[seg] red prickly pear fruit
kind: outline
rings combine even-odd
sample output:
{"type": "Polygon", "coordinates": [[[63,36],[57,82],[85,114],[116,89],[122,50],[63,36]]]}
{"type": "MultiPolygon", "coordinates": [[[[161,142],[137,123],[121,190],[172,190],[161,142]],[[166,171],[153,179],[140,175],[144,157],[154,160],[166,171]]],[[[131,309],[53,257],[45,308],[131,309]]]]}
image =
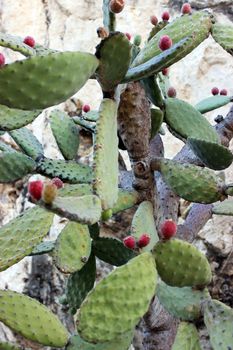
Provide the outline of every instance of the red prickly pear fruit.
{"type": "Polygon", "coordinates": [[[137,246],[140,248],[146,247],[150,242],[150,237],[149,235],[145,233],[146,234],[142,234],[139,239],[137,243],[137,246]]]}
{"type": "Polygon", "coordinates": [[[212,95],[218,95],[219,93],[219,89],[217,87],[213,87],[211,91],[212,95]]]}
{"type": "Polygon", "coordinates": [[[150,18],[150,21],[152,25],[156,26],[158,23],[158,18],[154,15],[153,14],[150,18]]]}
{"type": "Polygon", "coordinates": [[[220,92],[220,95],[227,96],[228,93],[226,89],[222,89],[220,92]]]}
{"type": "Polygon", "coordinates": [[[56,177],[52,179],[52,183],[58,188],[56,189],[59,189],[63,187],[64,187],[64,183],[63,182],[60,178],[56,177]]]}
{"type": "Polygon", "coordinates": [[[170,15],[168,11],[164,11],[162,14],[162,20],[165,21],[169,21],[170,17],[170,15]]]}
{"type": "Polygon", "coordinates": [[[41,199],[42,195],[43,185],[44,185],[42,181],[40,180],[37,180],[29,182],[28,187],[28,192],[33,199],[37,200],[37,201],[41,199]]]}
{"type": "Polygon", "coordinates": [[[174,87],[170,87],[167,92],[168,97],[174,98],[175,96],[176,98],[176,93],[177,95],[176,90],[174,87]]]}
{"type": "Polygon", "coordinates": [[[125,34],[129,41],[130,41],[132,37],[130,33],[125,33],[125,34]]]}
{"type": "Polygon", "coordinates": [[[168,49],[172,46],[172,39],[167,35],[165,35],[161,37],[159,41],[159,47],[161,51],[164,51],[168,49]]]}
{"type": "Polygon", "coordinates": [[[121,12],[124,8],[125,4],[125,1],[123,0],[111,0],[109,4],[110,11],[113,13],[117,14],[121,12]]]}
{"type": "Polygon", "coordinates": [[[1,52],[0,54],[0,67],[3,67],[5,64],[5,57],[1,52]]]}
{"type": "Polygon", "coordinates": [[[86,105],[83,106],[83,111],[86,113],[90,111],[90,106],[86,104],[86,105]]]}
{"type": "Polygon", "coordinates": [[[136,241],[134,237],[132,236],[128,236],[124,238],[123,241],[124,245],[129,249],[134,249],[136,246],[136,241]]]}
{"type": "Polygon", "coordinates": [[[25,37],[23,42],[27,45],[33,48],[35,45],[35,39],[34,38],[30,36],[27,36],[25,37]]]}
{"type": "Polygon", "coordinates": [[[42,200],[47,204],[52,204],[52,203],[56,197],[57,193],[57,186],[51,181],[46,183],[45,183],[43,188],[42,195],[42,200]]]}
{"type": "Polygon", "coordinates": [[[175,222],[171,220],[165,220],[161,225],[160,230],[162,235],[165,240],[169,239],[175,235],[177,231],[177,226],[175,222]]]}
{"type": "Polygon", "coordinates": [[[182,14],[190,14],[192,12],[192,8],[190,4],[188,3],[184,3],[181,10],[182,14]]]}
{"type": "Polygon", "coordinates": [[[169,74],[169,68],[165,68],[163,70],[162,68],[162,73],[165,77],[166,76],[169,74]]]}

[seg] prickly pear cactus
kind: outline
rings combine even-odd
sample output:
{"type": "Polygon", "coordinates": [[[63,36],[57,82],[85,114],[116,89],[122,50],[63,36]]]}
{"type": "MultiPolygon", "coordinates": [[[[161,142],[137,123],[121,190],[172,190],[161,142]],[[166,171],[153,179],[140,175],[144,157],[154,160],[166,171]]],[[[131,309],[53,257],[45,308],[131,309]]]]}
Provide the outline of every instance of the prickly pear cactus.
{"type": "MultiPolygon", "coordinates": [[[[232,309],[220,302],[212,299],[208,289],[210,282],[215,283],[207,256],[191,243],[213,214],[233,216],[233,200],[227,197],[233,195],[233,185],[216,171],[224,170],[232,164],[233,156],[228,147],[233,135],[233,112],[229,113],[226,118],[218,117],[213,127],[204,114],[231,103],[233,99],[225,90],[212,89],[213,96],[207,96],[193,105],[176,97],[176,91],[170,84],[170,67],[182,59],[189,60],[189,54],[211,34],[214,40],[232,55],[233,51],[233,26],[219,24],[208,11],[194,11],[188,3],[183,4],[180,16],[170,20],[170,14],[165,11],[160,22],[154,15],[151,19],[152,28],[144,45],[139,34],[131,41],[131,34],[121,32],[117,22],[118,12],[128,11],[125,0],[103,0],[103,26],[97,29],[99,40],[97,47],[90,50],[96,54],[84,52],[60,52],[22,38],[5,33],[0,33],[0,46],[22,53],[24,59],[6,64],[4,55],[0,53],[0,184],[13,183],[19,180],[33,206],[0,228],[0,271],[6,270],[28,256],[48,254],[59,273],[65,275],[66,283],[60,302],[73,318],[76,331],[69,332],[52,312],[37,301],[25,295],[8,290],[0,290],[0,321],[27,340],[57,349],[76,350],[128,350],[132,345],[141,350],[201,350],[198,329],[203,319],[210,337],[210,343],[214,350],[233,350],[232,309]],[[47,107],[51,107],[49,114],[49,124],[60,154],[59,159],[49,158],[43,147],[31,130],[30,125],[47,107]],[[72,97],[90,78],[96,81],[104,94],[98,109],[94,110],[72,97]],[[164,158],[164,139],[160,136],[169,132],[186,144],[173,160],[164,158]],[[45,238],[53,223],[54,215],[59,215],[66,224],[56,239],[45,238]],[[105,264],[110,264],[112,271],[104,279],[99,278],[99,258],[105,264]],[[83,162],[83,135],[88,137],[91,147],[91,156],[83,162]],[[187,215],[180,220],[180,199],[188,201],[190,205],[187,215]],[[60,104],[69,98],[77,110],[68,111],[60,104]],[[131,165],[125,164],[122,151],[128,156],[131,165]],[[32,174],[37,180],[29,180],[32,174]]],[[[20,345],[0,341],[0,350],[21,349],[20,345]]],[[[145,2],[138,0],[138,5],[143,6],[145,2]]]]}

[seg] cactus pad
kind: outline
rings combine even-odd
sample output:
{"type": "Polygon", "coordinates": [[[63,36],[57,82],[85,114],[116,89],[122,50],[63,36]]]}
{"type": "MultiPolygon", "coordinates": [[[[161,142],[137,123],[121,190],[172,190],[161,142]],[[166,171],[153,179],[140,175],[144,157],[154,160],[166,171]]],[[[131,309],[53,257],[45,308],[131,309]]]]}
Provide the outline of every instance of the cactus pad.
{"type": "Polygon", "coordinates": [[[129,249],[124,246],[123,242],[117,239],[109,237],[100,237],[94,240],[93,241],[93,250],[96,256],[100,259],[112,265],[116,266],[120,266],[126,264],[128,261],[136,256],[135,252],[129,249]]]}
{"type": "Polygon", "coordinates": [[[216,143],[219,142],[218,134],[206,119],[192,106],[186,102],[175,98],[168,98],[165,102],[165,120],[171,129],[183,139],[190,137],[196,138],[216,143]]]}
{"type": "Polygon", "coordinates": [[[223,106],[224,106],[229,103],[232,102],[232,97],[220,95],[215,95],[217,96],[212,96],[201,101],[197,104],[196,103],[195,108],[201,113],[206,113],[210,111],[214,110],[223,106]]]}
{"type": "Polygon", "coordinates": [[[207,12],[196,12],[189,16],[183,16],[176,19],[172,22],[167,25],[162,29],[155,35],[150,40],[141,51],[135,59],[132,66],[134,67],[139,65],[143,63],[160,54],[161,50],[159,48],[159,41],[162,36],[167,35],[172,39],[173,44],[177,43],[181,40],[186,37],[192,37],[192,46],[188,46],[187,51],[182,55],[183,57],[192,51],[196,47],[206,38],[208,37],[210,29],[212,25],[211,19],[211,15],[207,12]]]}
{"type": "Polygon", "coordinates": [[[43,148],[41,144],[38,140],[29,129],[25,128],[21,128],[21,129],[14,130],[9,133],[10,135],[22,150],[30,157],[34,159],[43,155],[43,148]]]}
{"type": "Polygon", "coordinates": [[[34,121],[42,111],[39,110],[26,111],[18,109],[13,109],[3,105],[0,105],[0,129],[3,130],[8,131],[20,128],[34,121]]]}
{"type": "Polygon", "coordinates": [[[49,230],[53,219],[53,215],[45,210],[37,207],[26,211],[21,215],[11,221],[0,229],[0,271],[2,271],[13,265],[31,253],[34,247],[45,237],[49,230]]]}
{"type": "Polygon", "coordinates": [[[83,115],[83,119],[91,122],[96,122],[98,120],[99,116],[99,112],[94,110],[92,110],[88,112],[83,115]]]}
{"type": "Polygon", "coordinates": [[[29,56],[28,57],[32,56],[36,54],[35,50],[23,42],[23,39],[19,37],[4,33],[1,32],[0,35],[0,46],[8,48],[13,50],[19,52],[25,56],[29,56]]]}
{"type": "Polygon", "coordinates": [[[213,25],[212,31],[212,35],[215,41],[219,44],[228,52],[232,55],[233,55],[233,45],[232,41],[233,33],[233,26],[231,25],[225,25],[217,23],[213,25]]]}
{"type": "Polygon", "coordinates": [[[34,160],[23,154],[18,152],[2,152],[4,153],[0,153],[0,182],[3,183],[8,183],[13,182],[20,179],[26,175],[30,174],[34,171],[36,167],[36,162],[35,164],[34,160]]]}
{"type": "Polygon", "coordinates": [[[177,287],[173,287],[165,284],[164,282],[160,281],[158,285],[157,292],[158,297],[160,302],[169,313],[176,317],[185,321],[192,321],[200,318],[201,314],[201,302],[206,299],[209,298],[209,294],[207,288],[202,291],[196,290],[190,287],[185,287],[181,288],[177,287]]]}
{"type": "Polygon", "coordinates": [[[50,116],[50,120],[52,131],[57,143],[58,147],[65,159],[70,160],[74,159],[76,157],[79,145],[79,135],[78,130],[74,122],[65,112],[58,110],[53,110],[50,116]]]}
{"type": "Polygon", "coordinates": [[[182,198],[191,202],[204,203],[212,203],[217,201],[223,198],[222,190],[221,185],[222,187],[221,179],[216,176],[214,172],[208,169],[185,163],[184,164],[169,160],[161,160],[159,170],[162,175],[164,180],[167,184],[176,194],[182,198]]]}
{"type": "Polygon", "coordinates": [[[178,327],[176,338],[171,350],[202,350],[199,339],[199,337],[197,329],[193,324],[185,322],[181,322],[178,327]]]}
{"type": "Polygon", "coordinates": [[[0,321],[2,322],[15,331],[19,333],[26,338],[44,345],[61,348],[65,346],[68,341],[69,336],[65,328],[56,316],[47,308],[34,299],[22,294],[7,290],[6,291],[0,290],[0,321]]]}
{"type": "Polygon", "coordinates": [[[233,156],[230,150],[227,148],[223,146],[216,143],[206,141],[194,138],[188,138],[188,143],[191,148],[196,155],[204,164],[206,166],[212,169],[217,170],[222,170],[230,166],[233,160],[233,156]]]}
{"type": "Polygon", "coordinates": [[[110,341],[122,334],[131,330],[138,322],[147,310],[150,302],[155,292],[157,274],[152,255],[146,252],[132,259],[126,264],[116,269],[96,286],[94,290],[90,292],[80,309],[79,318],[77,325],[78,331],[83,339],[92,342],[101,342],[110,341]]]}
{"type": "Polygon", "coordinates": [[[70,312],[73,314],[75,314],[90,290],[93,288],[95,282],[96,274],[96,260],[94,254],[91,254],[87,262],[80,271],[78,271],[70,275],[67,282],[66,291],[66,299],[68,303],[70,312]]]}
{"type": "Polygon", "coordinates": [[[159,240],[154,219],[153,209],[153,205],[148,201],[143,201],[139,206],[133,217],[131,228],[131,234],[137,239],[144,233],[148,234],[150,237],[150,242],[146,247],[142,248],[142,251],[148,251],[152,250],[154,246],[159,240]]]}
{"type": "Polygon", "coordinates": [[[90,255],[91,251],[91,240],[88,228],[88,226],[73,222],[69,222],[61,232],[58,237],[56,241],[55,248],[53,252],[53,256],[54,262],[56,266],[61,272],[66,273],[72,273],[80,270],[84,266],[88,259],[90,255]]]}
{"type": "Polygon", "coordinates": [[[153,253],[154,253],[157,269],[160,276],[164,282],[171,286],[181,287],[188,286],[192,287],[193,286],[203,287],[209,284],[212,276],[210,266],[206,258],[197,248],[190,244],[184,241],[176,239],[171,240],[158,242],[155,247],[153,253]]]}
{"type": "Polygon", "coordinates": [[[95,71],[98,65],[98,61],[95,56],[87,53],[75,52],[61,52],[57,53],[53,53],[43,56],[35,56],[6,65],[0,69],[0,79],[2,83],[0,90],[0,103],[12,108],[16,108],[29,110],[34,109],[41,109],[61,103],[78,91],[86,82],[95,71]]]}
{"type": "Polygon", "coordinates": [[[216,300],[210,300],[204,304],[204,322],[207,328],[210,338],[210,342],[214,350],[228,350],[232,349],[233,343],[233,310],[229,307],[222,303],[216,300]]]}
{"type": "Polygon", "coordinates": [[[0,350],[23,350],[22,348],[13,343],[5,342],[0,341],[0,350]]]}
{"type": "Polygon", "coordinates": [[[40,243],[36,246],[35,246],[30,254],[30,256],[39,255],[48,254],[46,253],[51,253],[54,249],[55,245],[55,241],[45,241],[40,243]]]}
{"type": "Polygon", "coordinates": [[[109,99],[104,99],[101,105],[97,124],[94,148],[94,162],[93,166],[94,178],[93,187],[96,194],[100,197],[103,210],[110,209],[117,203],[118,193],[118,148],[117,125],[117,103],[109,99]]]}
{"type": "Polygon", "coordinates": [[[164,115],[162,111],[159,109],[151,109],[151,139],[155,138],[154,137],[159,131],[163,122],[164,115]]]}
{"type": "Polygon", "coordinates": [[[124,77],[127,71],[130,64],[131,56],[131,45],[128,39],[124,33],[116,32],[112,33],[97,46],[96,57],[100,59],[100,63],[98,68],[96,72],[97,78],[104,92],[105,91],[112,91],[121,81],[124,77]]]}
{"type": "Polygon", "coordinates": [[[88,195],[92,194],[92,186],[89,184],[65,184],[65,186],[58,191],[59,198],[60,197],[77,197],[81,196],[88,195]]]}
{"type": "Polygon", "coordinates": [[[214,204],[212,210],[213,214],[222,215],[224,215],[233,216],[233,199],[228,199],[228,200],[214,204]]]}
{"type": "Polygon", "coordinates": [[[56,197],[51,205],[46,206],[47,209],[52,211],[58,215],[64,216],[72,221],[80,222],[81,223],[90,225],[95,223],[99,221],[101,216],[101,203],[99,197],[92,195],[87,195],[79,197],[56,197]]]}
{"type": "Polygon", "coordinates": [[[118,197],[117,201],[112,209],[113,214],[115,214],[119,212],[130,208],[137,204],[139,199],[139,194],[137,193],[139,192],[120,189],[119,189],[118,193],[118,197]]]}
{"type": "Polygon", "coordinates": [[[37,163],[37,171],[41,174],[51,178],[58,177],[63,181],[73,184],[84,183],[90,183],[93,178],[91,168],[87,165],[81,164],[74,161],[69,161],[53,159],[43,158],[37,163]]]}

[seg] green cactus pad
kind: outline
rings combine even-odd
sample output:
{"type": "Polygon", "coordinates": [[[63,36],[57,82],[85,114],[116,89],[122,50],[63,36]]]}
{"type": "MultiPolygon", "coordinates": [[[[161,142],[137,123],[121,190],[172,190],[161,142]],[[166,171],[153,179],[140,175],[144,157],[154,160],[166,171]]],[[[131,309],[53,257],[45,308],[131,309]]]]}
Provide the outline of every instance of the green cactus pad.
{"type": "Polygon", "coordinates": [[[36,54],[35,50],[23,42],[23,39],[20,37],[0,32],[0,46],[8,48],[13,50],[19,52],[25,56],[29,56],[28,57],[32,56],[36,54]]]}
{"type": "Polygon", "coordinates": [[[4,342],[0,341],[0,350],[24,350],[20,347],[16,345],[18,344],[8,343],[10,342],[4,342]]]}
{"type": "Polygon", "coordinates": [[[193,47],[193,38],[191,37],[184,38],[167,50],[159,53],[158,55],[139,65],[129,68],[125,77],[121,82],[125,82],[134,81],[149,77],[154,74],[156,74],[164,68],[170,66],[178,61],[186,55],[188,51],[192,51],[193,47]]]}
{"type": "Polygon", "coordinates": [[[154,137],[159,131],[163,122],[164,115],[162,111],[159,109],[151,109],[151,139],[155,138],[154,137]]]}
{"type": "Polygon", "coordinates": [[[44,345],[61,348],[67,344],[69,336],[67,331],[55,314],[54,314],[46,307],[34,299],[22,294],[7,290],[0,290],[0,321],[2,322],[12,329],[26,338],[44,345]]]}
{"type": "MultiPolygon", "coordinates": [[[[164,103],[163,95],[159,85],[157,81],[157,76],[155,75],[153,75],[149,77],[142,80],[141,83],[142,83],[146,93],[152,104],[153,104],[158,107],[163,109],[164,103]]],[[[151,117],[153,112],[152,111],[158,111],[158,109],[151,109],[151,115],[151,117]]]]}
{"type": "Polygon", "coordinates": [[[0,229],[0,271],[2,271],[13,265],[31,253],[34,247],[45,237],[49,230],[53,219],[53,215],[45,210],[37,207],[26,211],[22,214],[16,218],[11,221],[0,229]]]}
{"type": "Polygon", "coordinates": [[[175,317],[181,319],[185,321],[192,321],[201,318],[201,302],[204,300],[209,298],[209,294],[207,288],[202,291],[196,290],[190,287],[185,287],[181,288],[177,287],[172,287],[166,284],[161,280],[158,285],[157,291],[157,295],[161,304],[162,304],[167,311],[175,317]]]}
{"type": "Polygon", "coordinates": [[[121,82],[125,75],[127,71],[130,64],[131,56],[131,45],[128,39],[124,33],[116,32],[112,33],[97,46],[96,57],[100,59],[100,63],[98,68],[96,72],[97,78],[104,92],[105,91],[111,91],[121,82]]]}
{"type": "Polygon", "coordinates": [[[148,38],[148,41],[152,39],[157,33],[167,25],[166,21],[163,21],[159,22],[156,26],[152,26],[154,27],[152,28],[148,38]]]}
{"type": "Polygon", "coordinates": [[[25,128],[21,128],[19,129],[9,132],[10,135],[18,145],[26,154],[27,155],[35,160],[37,158],[43,155],[44,150],[41,144],[38,140],[29,129],[25,128]]]}
{"type": "Polygon", "coordinates": [[[98,61],[95,56],[88,53],[74,52],[60,52],[58,53],[53,53],[43,56],[34,56],[27,59],[8,64],[1,68],[0,73],[1,86],[0,89],[0,103],[12,108],[16,108],[29,110],[40,109],[55,105],[64,101],[78,91],[86,82],[95,71],[98,66],[98,61]]]}
{"type": "Polygon", "coordinates": [[[122,334],[131,330],[138,322],[148,309],[151,300],[155,292],[156,287],[157,273],[152,255],[146,252],[132,259],[126,264],[116,269],[96,286],[94,290],[90,292],[81,307],[77,324],[78,332],[84,340],[91,342],[101,342],[110,341],[122,334]]]}
{"type": "Polygon", "coordinates": [[[215,214],[220,215],[224,215],[233,216],[233,199],[228,199],[228,200],[214,204],[212,209],[212,213],[215,214]]]}
{"type": "Polygon", "coordinates": [[[8,183],[13,182],[20,179],[26,175],[30,174],[34,171],[36,167],[36,162],[35,164],[34,160],[23,154],[18,152],[2,152],[4,153],[0,153],[0,182],[3,183],[8,183]]]}
{"type": "Polygon", "coordinates": [[[79,135],[78,130],[74,122],[65,112],[59,110],[55,110],[51,112],[50,118],[50,122],[52,131],[57,143],[58,147],[65,159],[70,160],[74,159],[76,157],[79,145],[79,135]]]}
{"type": "Polygon", "coordinates": [[[8,152],[17,152],[15,149],[8,144],[0,140],[0,151],[6,152],[10,153],[8,152]]]}
{"type": "Polygon", "coordinates": [[[101,203],[99,197],[92,195],[87,195],[79,197],[56,197],[51,205],[47,205],[46,208],[57,214],[57,215],[64,216],[72,221],[80,222],[81,223],[90,225],[95,223],[99,221],[101,216],[101,203]]]}
{"type": "Polygon", "coordinates": [[[133,337],[133,333],[132,331],[124,334],[111,341],[103,343],[96,344],[92,344],[85,341],[78,335],[71,337],[70,341],[66,349],[67,350],[78,350],[76,349],[83,350],[128,350],[131,343],[131,341],[133,337]]]}
{"type": "Polygon", "coordinates": [[[233,55],[233,44],[232,40],[233,34],[233,26],[231,25],[225,25],[217,23],[213,25],[212,30],[212,35],[215,41],[219,44],[228,52],[232,55],[233,55]]]}
{"type": "Polygon", "coordinates": [[[118,197],[117,201],[112,209],[113,214],[115,214],[119,212],[130,208],[137,204],[139,200],[139,196],[138,192],[134,191],[119,189],[118,193],[118,197]]]}
{"type": "Polygon", "coordinates": [[[210,300],[204,304],[204,322],[207,328],[210,338],[210,342],[214,350],[228,350],[232,349],[233,341],[233,310],[229,307],[222,303],[216,300],[210,300]]]}
{"type": "Polygon", "coordinates": [[[66,297],[69,307],[70,313],[75,314],[80,307],[80,306],[90,290],[93,288],[95,282],[96,272],[96,260],[94,254],[91,255],[88,261],[81,270],[74,273],[70,275],[67,282],[66,291],[66,297]]]}
{"type": "Polygon", "coordinates": [[[3,105],[0,105],[0,129],[2,130],[9,131],[20,128],[34,121],[42,111],[39,110],[26,111],[18,109],[13,109],[3,105]]]}
{"type": "Polygon", "coordinates": [[[202,350],[199,339],[199,337],[197,329],[194,324],[189,323],[185,322],[181,322],[178,327],[176,338],[171,350],[202,350]]]}
{"type": "Polygon", "coordinates": [[[188,46],[187,51],[182,54],[181,58],[188,54],[204,40],[208,37],[210,29],[212,25],[212,20],[211,15],[207,12],[196,12],[189,16],[182,16],[176,19],[172,22],[168,24],[153,37],[145,46],[138,55],[134,61],[132,66],[134,67],[139,65],[162,53],[159,47],[159,41],[162,36],[167,35],[172,39],[173,45],[177,43],[181,40],[186,37],[192,37],[192,46],[188,46]]]}
{"type": "Polygon", "coordinates": [[[83,117],[75,116],[72,119],[75,123],[76,124],[80,126],[91,133],[94,133],[95,131],[95,124],[92,122],[86,121],[83,117]]]}
{"type": "Polygon", "coordinates": [[[38,255],[42,255],[45,254],[50,253],[54,250],[55,246],[55,241],[45,241],[40,243],[36,246],[34,248],[30,254],[30,256],[38,255]]]}
{"type": "Polygon", "coordinates": [[[143,201],[139,206],[133,217],[131,228],[131,233],[137,240],[142,234],[147,233],[150,237],[150,242],[146,247],[142,248],[142,251],[148,251],[152,250],[154,246],[159,240],[154,219],[154,212],[153,205],[148,201],[143,201]]]}
{"type": "Polygon", "coordinates": [[[217,143],[219,142],[219,138],[217,133],[211,125],[200,112],[199,112],[192,106],[186,102],[175,98],[168,98],[165,102],[165,121],[174,132],[179,135],[184,139],[191,137],[217,143]]]}
{"type": "Polygon", "coordinates": [[[94,162],[93,167],[94,177],[93,188],[97,195],[100,197],[103,210],[110,209],[116,204],[118,196],[118,148],[117,125],[117,103],[110,99],[104,99],[101,104],[100,108],[99,117],[97,124],[94,147],[94,162]]]}
{"type": "Polygon", "coordinates": [[[87,165],[81,164],[74,161],[69,161],[53,159],[43,158],[37,163],[37,171],[41,174],[51,178],[58,177],[63,181],[73,184],[84,183],[89,183],[93,180],[92,172],[91,168],[87,165]]]}
{"type": "Polygon", "coordinates": [[[197,104],[196,103],[195,108],[201,113],[206,113],[210,111],[214,110],[223,106],[224,106],[229,103],[232,102],[232,97],[220,95],[215,95],[217,96],[212,96],[201,101],[197,104]]]}
{"type": "Polygon", "coordinates": [[[99,116],[99,112],[94,110],[92,110],[88,112],[83,115],[83,119],[91,122],[96,122],[98,120],[99,116]]]}
{"type": "Polygon", "coordinates": [[[155,259],[158,272],[160,276],[164,282],[171,286],[182,287],[188,286],[192,287],[203,287],[209,284],[212,278],[210,266],[204,254],[201,253],[197,248],[190,244],[184,241],[176,239],[171,240],[163,241],[158,242],[155,247],[153,252],[155,259]]]}
{"type": "Polygon", "coordinates": [[[233,196],[233,184],[231,183],[224,186],[224,194],[231,196],[233,196]]]}
{"type": "Polygon", "coordinates": [[[188,143],[190,147],[196,155],[204,164],[206,166],[209,168],[216,170],[222,170],[230,166],[233,160],[233,156],[231,151],[227,148],[223,146],[216,143],[206,141],[194,138],[188,138],[188,143]]]}
{"type": "Polygon", "coordinates": [[[166,98],[168,97],[167,93],[169,88],[171,87],[170,80],[168,75],[164,75],[161,73],[160,73],[156,76],[158,76],[158,81],[159,85],[164,97],[166,98]]]}
{"type": "Polygon", "coordinates": [[[91,240],[89,232],[88,227],[79,223],[69,222],[61,232],[58,237],[56,241],[55,248],[53,252],[53,259],[56,266],[61,272],[66,273],[73,273],[82,269],[89,257],[91,252],[91,240]]]}
{"type": "Polygon", "coordinates": [[[94,240],[93,241],[93,250],[96,256],[100,259],[112,265],[116,266],[120,266],[126,264],[129,260],[133,258],[137,255],[134,251],[129,249],[124,246],[123,242],[118,239],[113,238],[109,237],[100,237],[94,240]]]}
{"type": "Polygon", "coordinates": [[[160,166],[159,171],[160,171],[166,184],[179,196],[184,199],[191,202],[204,203],[212,203],[217,201],[223,198],[222,190],[222,186],[221,179],[215,175],[215,173],[211,170],[186,163],[180,163],[170,160],[160,160],[160,166]]]}
{"type": "Polygon", "coordinates": [[[59,198],[60,197],[77,197],[81,196],[88,195],[92,194],[92,188],[91,184],[65,184],[65,186],[58,191],[59,198]]]}

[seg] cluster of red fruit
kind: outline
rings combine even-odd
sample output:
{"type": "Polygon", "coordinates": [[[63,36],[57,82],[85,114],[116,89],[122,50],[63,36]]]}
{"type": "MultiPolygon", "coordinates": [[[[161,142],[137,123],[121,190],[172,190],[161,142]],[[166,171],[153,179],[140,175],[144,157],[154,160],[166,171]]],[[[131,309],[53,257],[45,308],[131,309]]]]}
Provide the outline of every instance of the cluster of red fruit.
{"type": "Polygon", "coordinates": [[[226,89],[222,89],[221,92],[217,87],[213,87],[211,91],[212,95],[214,95],[214,96],[219,94],[220,92],[220,95],[227,96],[228,93],[226,89]]]}
{"type": "Polygon", "coordinates": [[[134,239],[136,238],[132,236],[131,235],[124,238],[123,241],[124,245],[128,248],[131,249],[135,249],[136,247],[141,248],[143,248],[147,246],[150,242],[150,236],[148,234],[144,233],[145,234],[142,234],[138,240],[134,239]]]}
{"type": "Polygon", "coordinates": [[[57,177],[55,178],[54,178],[50,181],[45,183],[41,180],[37,180],[29,182],[28,187],[28,192],[33,200],[38,201],[42,198],[45,203],[50,204],[51,204],[56,196],[57,189],[61,189],[64,185],[62,181],[57,177]]]}
{"type": "MultiPolygon", "coordinates": [[[[188,3],[184,3],[181,9],[181,12],[184,16],[186,14],[190,14],[192,11],[191,5],[188,3]]],[[[161,16],[162,20],[166,22],[169,21],[170,17],[170,15],[168,11],[164,11],[161,16]]],[[[151,16],[150,20],[152,25],[156,26],[158,23],[158,18],[154,15],[152,16],[151,16]]]]}

